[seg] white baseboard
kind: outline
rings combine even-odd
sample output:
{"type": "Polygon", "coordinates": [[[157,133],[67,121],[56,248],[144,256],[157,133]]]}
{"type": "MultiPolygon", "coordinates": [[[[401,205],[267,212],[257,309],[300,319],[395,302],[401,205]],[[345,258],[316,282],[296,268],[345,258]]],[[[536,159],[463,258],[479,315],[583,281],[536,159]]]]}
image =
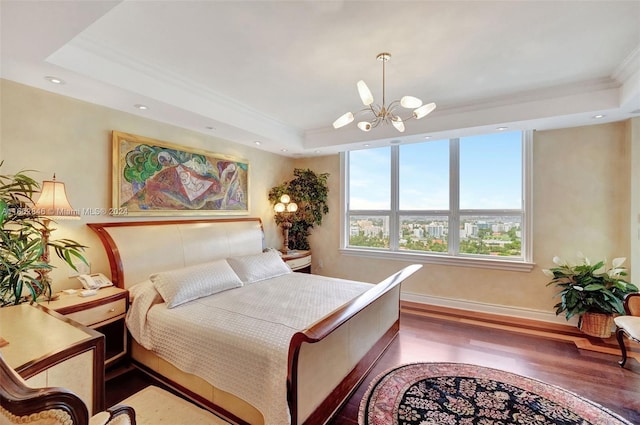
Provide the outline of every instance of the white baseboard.
{"type": "Polygon", "coordinates": [[[472,301],[456,299],[413,293],[401,291],[401,300],[411,302],[450,308],[491,314],[553,323],[571,326],[577,326],[577,318],[566,321],[563,316],[557,316],[552,312],[540,310],[484,303],[472,301]]]}

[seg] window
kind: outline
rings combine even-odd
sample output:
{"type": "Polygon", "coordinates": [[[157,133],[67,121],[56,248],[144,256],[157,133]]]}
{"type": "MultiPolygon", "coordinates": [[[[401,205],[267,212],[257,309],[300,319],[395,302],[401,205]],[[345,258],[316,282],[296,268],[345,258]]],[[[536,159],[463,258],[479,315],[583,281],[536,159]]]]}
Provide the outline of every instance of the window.
{"type": "Polygon", "coordinates": [[[352,151],[344,154],[343,168],[346,207],[342,250],[348,254],[401,258],[416,256],[426,262],[494,267],[530,271],[530,266],[513,265],[530,263],[530,249],[527,244],[530,230],[530,221],[527,214],[529,188],[530,132],[507,132],[484,135],[352,151]]]}

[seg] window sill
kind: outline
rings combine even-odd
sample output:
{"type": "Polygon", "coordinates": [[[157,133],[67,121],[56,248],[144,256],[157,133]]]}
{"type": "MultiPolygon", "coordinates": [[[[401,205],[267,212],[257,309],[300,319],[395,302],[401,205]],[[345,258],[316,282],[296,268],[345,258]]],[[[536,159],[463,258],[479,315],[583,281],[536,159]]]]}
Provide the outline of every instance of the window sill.
{"type": "Polygon", "coordinates": [[[535,263],[513,260],[488,258],[466,257],[459,257],[431,254],[423,254],[411,252],[395,252],[361,249],[347,248],[342,248],[338,251],[344,255],[370,258],[409,261],[425,264],[436,264],[453,266],[483,268],[509,271],[526,272],[530,272],[535,265],[535,263]]]}

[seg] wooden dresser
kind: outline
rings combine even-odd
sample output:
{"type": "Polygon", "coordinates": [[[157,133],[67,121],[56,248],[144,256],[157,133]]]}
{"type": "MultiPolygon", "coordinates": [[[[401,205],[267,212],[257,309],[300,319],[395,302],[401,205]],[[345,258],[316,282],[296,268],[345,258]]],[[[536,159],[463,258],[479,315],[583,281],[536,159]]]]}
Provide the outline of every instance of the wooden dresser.
{"type": "Polygon", "coordinates": [[[86,404],[91,415],[104,410],[104,359],[105,353],[104,336],[98,332],[74,322],[55,312],[39,305],[30,305],[25,303],[20,305],[0,308],[0,336],[9,343],[0,348],[1,352],[7,363],[19,373],[31,387],[63,387],[76,393],[86,404]]]}

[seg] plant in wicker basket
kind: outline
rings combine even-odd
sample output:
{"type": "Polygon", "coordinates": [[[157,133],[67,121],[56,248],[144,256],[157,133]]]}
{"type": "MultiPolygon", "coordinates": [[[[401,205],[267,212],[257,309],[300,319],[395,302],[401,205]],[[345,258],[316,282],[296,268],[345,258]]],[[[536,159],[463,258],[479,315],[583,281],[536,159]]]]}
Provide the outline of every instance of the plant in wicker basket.
{"type": "Polygon", "coordinates": [[[580,316],[579,327],[585,334],[601,337],[610,337],[613,323],[613,316],[625,314],[623,300],[626,294],[639,291],[637,287],[623,278],[628,274],[623,266],[626,258],[613,258],[612,267],[607,269],[606,261],[602,261],[592,264],[589,259],[580,255],[581,263],[573,266],[557,256],[552,259],[556,266],[542,271],[552,279],[547,285],[555,285],[561,289],[556,295],[560,297],[560,301],[554,306],[557,315],[564,313],[567,320],[574,316],[580,316]]]}

